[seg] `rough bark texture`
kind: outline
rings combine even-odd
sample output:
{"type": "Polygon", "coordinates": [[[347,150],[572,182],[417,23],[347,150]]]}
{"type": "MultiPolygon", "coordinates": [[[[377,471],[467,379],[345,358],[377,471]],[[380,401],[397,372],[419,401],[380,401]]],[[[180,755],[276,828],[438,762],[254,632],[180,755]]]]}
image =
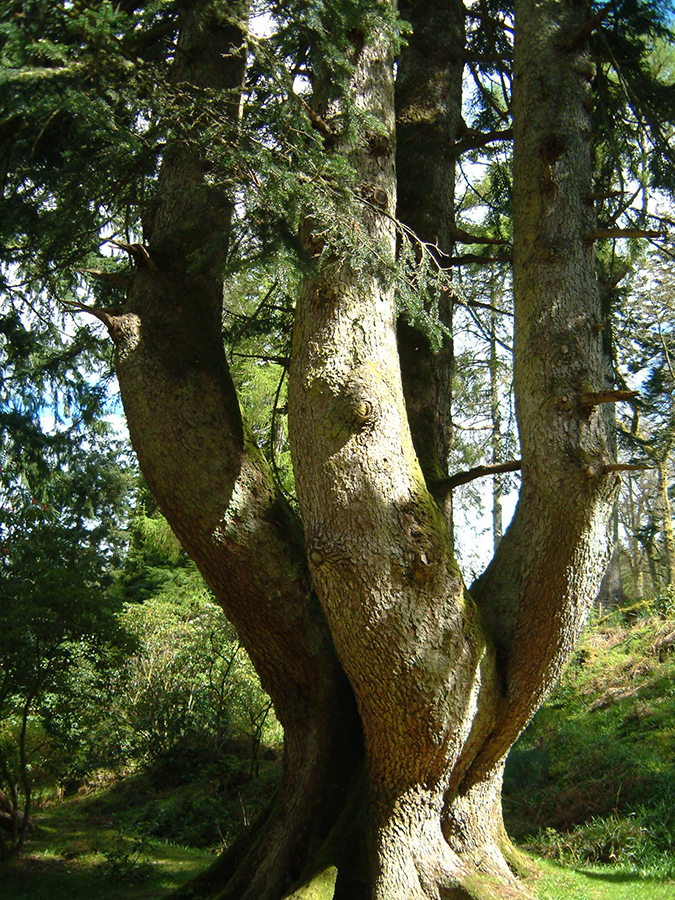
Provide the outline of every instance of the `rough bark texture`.
{"type": "MultiPolygon", "coordinates": [[[[434,247],[434,255],[440,267],[453,254],[455,225],[455,146],[461,121],[464,32],[464,5],[459,0],[405,0],[399,6],[401,16],[409,22],[413,30],[399,57],[395,89],[396,127],[396,163],[398,186],[397,216],[424,242],[434,247]]],[[[454,361],[452,334],[452,295],[444,291],[439,300],[440,321],[450,330],[437,353],[432,348],[428,336],[402,319],[398,323],[398,342],[405,400],[415,450],[428,486],[446,478],[453,433],[452,414],[452,384],[454,361]]],[[[452,537],[452,493],[446,492],[435,497],[444,514],[452,537]]]]}
{"type": "MultiPolygon", "coordinates": [[[[227,367],[221,335],[222,283],[219,274],[226,248],[231,204],[206,186],[202,163],[186,145],[169,147],[160,176],[147,252],[157,271],[145,266],[137,270],[125,311],[108,319],[116,350],[116,367],[132,442],[147,481],[162,510],[236,628],[273,702],[285,732],[285,759],[281,796],[268,817],[267,830],[248,839],[257,849],[236,878],[241,896],[257,900],[280,897],[333,826],[345,792],[359,767],[361,740],[353,699],[334,652],[329,632],[312,590],[305,559],[302,532],[274,484],[271,473],[247,431],[227,367]],[[315,811],[319,803],[326,814],[325,827],[315,811]]],[[[188,5],[181,21],[181,53],[177,55],[175,81],[235,91],[243,75],[242,30],[218,18],[206,2],[188,5]]],[[[236,851],[218,867],[217,881],[234,872],[240,861],[236,851]]],[[[236,124],[236,96],[231,114],[236,124]]]]}
{"type": "MultiPolygon", "coordinates": [[[[419,439],[424,423],[402,382],[393,286],[338,259],[308,278],[297,303],[289,394],[290,437],[304,532],[282,500],[241,416],[222,346],[220,281],[232,202],[206,186],[201,160],[184,144],[169,147],[162,168],[147,252],[154,265],[138,267],[125,311],[108,318],[130,433],[146,478],[162,509],[240,633],[284,726],[286,742],[282,788],[269,809],[211,869],[176,895],[185,898],[391,900],[473,900],[526,896],[513,874],[515,856],[503,829],[500,798],[504,756],[555,678],[597,590],[607,556],[606,521],[614,483],[602,473],[609,452],[602,418],[579,402],[578,394],[603,386],[592,247],[584,238],[592,230],[587,132],[588,69],[584,47],[570,50],[568,38],[586,22],[587,6],[548,0],[517,0],[515,117],[516,301],[516,389],[523,454],[523,489],[516,517],[475,594],[481,609],[466,591],[453,557],[447,523],[427,488],[419,439]]],[[[382,124],[380,141],[357,138],[345,148],[364,185],[396,209],[393,56],[385,34],[354,40],[353,100],[382,124]]],[[[230,117],[236,125],[236,88],[242,76],[241,31],[201,3],[184,4],[175,80],[234,92],[230,117]]],[[[461,38],[457,4],[409,4],[426,41],[450,19],[455,41],[461,38]]],[[[355,227],[393,255],[396,237],[390,217],[366,204],[355,227]]],[[[408,121],[408,149],[425,172],[439,174],[423,141],[439,132],[408,121]]],[[[426,347],[421,356],[432,380],[446,378],[448,356],[434,360],[426,347]]],[[[441,425],[431,464],[447,451],[448,423],[437,391],[441,425]]],[[[448,75],[436,56],[419,76],[448,75]]],[[[427,108],[452,118],[440,108],[441,88],[427,108]]],[[[413,107],[413,84],[401,109],[413,107]]]]}
{"type": "Polygon", "coordinates": [[[579,393],[604,386],[601,312],[595,275],[593,246],[587,237],[593,226],[593,211],[585,198],[591,183],[588,110],[593,72],[585,47],[574,40],[589,13],[586,2],[560,4],[551,0],[523,0],[517,3],[514,98],[514,176],[515,394],[522,453],[522,486],[516,514],[489,568],[474,589],[497,647],[505,694],[498,730],[480,757],[485,760],[507,750],[554,681],[580,629],[608,561],[610,543],[607,526],[616,479],[602,470],[612,459],[605,421],[598,408],[588,409],[579,402],[579,393]]]}

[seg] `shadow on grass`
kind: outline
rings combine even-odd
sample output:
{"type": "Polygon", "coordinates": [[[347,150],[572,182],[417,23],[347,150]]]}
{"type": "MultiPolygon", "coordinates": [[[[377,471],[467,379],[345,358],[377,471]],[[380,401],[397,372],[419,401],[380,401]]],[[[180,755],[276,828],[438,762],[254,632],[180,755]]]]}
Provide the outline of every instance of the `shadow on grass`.
{"type": "Polygon", "coordinates": [[[580,867],[570,867],[571,870],[591,880],[600,881],[604,881],[613,884],[620,884],[637,883],[642,884],[651,882],[667,884],[673,883],[671,879],[654,875],[642,875],[636,872],[616,871],[609,870],[605,871],[580,867]]]}
{"type": "Polygon", "coordinates": [[[0,897],[4,900],[158,900],[203,869],[212,857],[206,853],[201,853],[170,845],[153,844],[146,849],[138,865],[124,870],[110,868],[110,861],[101,853],[88,848],[80,855],[76,850],[64,853],[54,853],[47,849],[29,851],[22,857],[0,866],[0,897]]]}

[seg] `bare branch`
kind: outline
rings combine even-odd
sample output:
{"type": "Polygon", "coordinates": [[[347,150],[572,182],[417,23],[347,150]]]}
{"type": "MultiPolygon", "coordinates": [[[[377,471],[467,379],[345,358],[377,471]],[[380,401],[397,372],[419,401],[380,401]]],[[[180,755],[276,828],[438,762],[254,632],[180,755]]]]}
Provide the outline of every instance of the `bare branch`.
{"type": "Polygon", "coordinates": [[[146,247],[139,243],[130,244],[126,242],[115,239],[109,239],[108,243],[110,243],[128,253],[134,261],[139,264],[147,266],[153,273],[158,273],[159,270],[155,262],[152,260],[146,247]]]}
{"type": "Polygon", "coordinates": [[[449,478],[438,481],[430,485],[435,493],[445,495],[456,487],[465,484],[482,477],[509,472],[519,471],[522,466],[522,460],[518,459],[503,463],[478,466],[466,471],[457,473],[449,478]]]}
{"type": "Polygon", "coordinates": [[[513,131],[511,127],[506,129],[489,132],[483,132],[472,129],[468,129],[463,138],[455,143],[452,148],[453,154],[460,155],[470,150],[481,148],[492,142],[510,140],[513,136],[513,131]]]}
{"type": "Polygon", "coordinates": [[[629,402],[638,398],[639,394],[637,391],[629,390],[604,390],[596,392],[585,392],[581,394],[579,398],[582,406],[590,408],[603,404],[621,402],[629,402]]]}
{"type": "Polygon", "coordinates": [[[564,45],[564,49],[569,51],[574,49],[587,40],[593,32],[599,27],[610,12],[612,7],[611,2],[609,4],[592,17],[587,20],[583,25],[568,38],[564,45]]]}
{"type": "Polygon", "coordinates": [[[110,312],[107,310],[90,306],[71,300],[62,299],[60,302],[67,307],[73,312],[79,312],[86,313],[93,316],[103,323],[106,327],[110,327],[111,323],[111,319],[110,312]]]}
{"type": "Polygon", "coordinates": [[[658,467],[642,464],[631,464],[615,463],[613,464],[608,464],[603,467],[603,473],[620,472],[626,472],[639,471],[654,470],[658,467]]]}

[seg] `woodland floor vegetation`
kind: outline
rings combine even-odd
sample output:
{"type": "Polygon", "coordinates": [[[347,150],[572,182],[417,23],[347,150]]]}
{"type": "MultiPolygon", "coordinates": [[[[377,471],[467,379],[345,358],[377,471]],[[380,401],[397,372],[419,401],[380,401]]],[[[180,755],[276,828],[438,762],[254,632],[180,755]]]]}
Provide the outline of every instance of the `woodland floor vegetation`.
{"type": "MultiPolygon", "coordinates": [[[[537,863],[529,882],[541,900],[671,900],[675,895],[675,616],[671,593],[653,601],[645,601],[592,618],[559,684],[512,751],[505,775],[505,820],[512,838],[537,863]]],[[[232,742],[230,752],[206,765],[194,749],[176,747],[164,758],[134,770],[93,774],[75,795],[59,800],[55,793],[43,795],[24,854],[0,871],[0,894],[8,900],[85,900],[151,900],[201,872],[268,801],[281,773],[276,744],[260,749],[256,776],[252,775],[250,741],[232,742]]]]}

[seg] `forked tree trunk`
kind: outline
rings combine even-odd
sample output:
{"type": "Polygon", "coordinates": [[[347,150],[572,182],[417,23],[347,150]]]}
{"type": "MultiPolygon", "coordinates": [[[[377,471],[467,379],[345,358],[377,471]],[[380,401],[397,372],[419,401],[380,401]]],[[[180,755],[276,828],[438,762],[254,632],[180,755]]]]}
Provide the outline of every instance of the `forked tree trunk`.
{"type": "MultiPolygon", "coordinates": [[[[614,483],[602,471],[609,457],[602,419],[580,396],[603,384],[593,260],[587,132],[588,74],[586,50],[574,40],[589,14],[585,4],[516,0],[516,392],[523,454],[523,491],[515,520],[472,599],[453,558],[447,523],[428,489],[409,428],[397,344],[394,286],[337,259],[307,280],[297,304],[289,396],[290,438],[304,532],[283,502],[240,414],[221,343],[219,274],[231,207],[205,183],[203,167],[188,143],[171,146],[163,165],[148,252],[153,265],[138,269],[124,313],[107,316],[132,439],[148,483],[167,517],[238,630],[285,729],[284,775],[279,793],[266,813],[202,876],[175,895],[186,898],[424,900],[522,897],[501,815],[501,778],[505,756],[559,671],[597,591],[608,551],[606,523],[614,483]]],[[[378,205],[365,204],[357,227],[393,255],[396,241],[390,213],[396,206],[393,56],[387,35],[375,33],[354,45],[353,99],[381,123],[377,141],[364,136],[344,149],[351,157],[367,194],[377,188],[378,205]]],[[[242,75],[241,31],[203,3],[184,4],[176,80],[234,91],[242,75]]]]}

